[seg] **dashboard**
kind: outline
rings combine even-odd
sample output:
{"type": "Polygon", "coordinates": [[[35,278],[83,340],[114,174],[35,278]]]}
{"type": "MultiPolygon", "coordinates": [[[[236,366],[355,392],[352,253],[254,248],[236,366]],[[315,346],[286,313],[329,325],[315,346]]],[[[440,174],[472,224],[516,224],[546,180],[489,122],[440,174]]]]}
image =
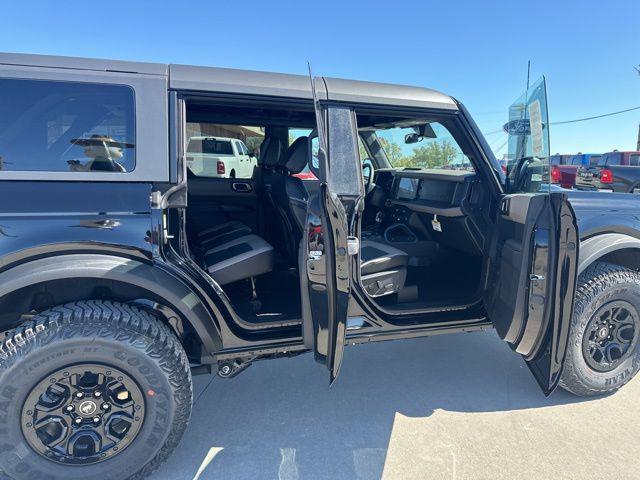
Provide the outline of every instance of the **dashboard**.
{"type": "Polygon", "coordinates": [[[376,188],[371,197],[370,203],[381,212],[385,220],[383,228],[393,227],[395,232],[401,232],[397,225],[404,225],[420,238],[432,238],[452,247],[476,253],[483,243],[482,229],[472,217],[481,217],[483,205],[488,197],[481,183],[474,172],[461,170],[415,169],[378,169],[375,178],[376,188]]]}
{"type": "Polygon", "coordinates": [[[396,206],[402,206],[421,213],[428,213],[450,217],[463,215],[461,207],[465,199],[469,197],[473,185],[476,181],[476,176],[473,172],[452,170],[422,169],[406,169],[400,170],[386,169],[377,171],[376,184],[382,188],[377,198],[371,199],[381,207],[383,201],[385,207],[396,206]]]}

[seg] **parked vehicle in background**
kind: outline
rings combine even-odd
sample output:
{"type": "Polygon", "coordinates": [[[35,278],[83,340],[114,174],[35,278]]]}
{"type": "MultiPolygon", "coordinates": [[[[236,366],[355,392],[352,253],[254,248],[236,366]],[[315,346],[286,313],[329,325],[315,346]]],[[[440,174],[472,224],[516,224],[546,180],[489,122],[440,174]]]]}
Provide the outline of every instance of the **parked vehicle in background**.
{"type": "Polygon", "coordinates": [[[571,154],[555,154],[550,157],[550,165],[552,166],[563,165],[567,164],[571,156],[571,154]]]}
{"type": "Polygon", "coordinates": [[[223,137],[195,136],[189,139],[187,151],[187,166],[192,173],[200,177],[223,178],[251,178],[256,162],[255,156],[249,152],[244,142],[238,139],[223,137]]]}
{"type": "Polygon", "coordinates": [[[577,171],[580,166],[596,165],[601,155],[599,154],[588,154],[578,153],[578,154],[567,156],[563,155],[560,157],[569,157],[562,159],[567,163],[552,164],[551,171],[551,183],[558,184],[563,188],[572,189],[575,184],[577,171]]]}
{"type": "Polygon", "coordinates": [[[603,154],[596,162],[591,161],[589,165],[581,166],[577,169],[576,188],[584,190],[600,190],[624,193],[640,193],[640,151],[614,151],[603,154]]]}

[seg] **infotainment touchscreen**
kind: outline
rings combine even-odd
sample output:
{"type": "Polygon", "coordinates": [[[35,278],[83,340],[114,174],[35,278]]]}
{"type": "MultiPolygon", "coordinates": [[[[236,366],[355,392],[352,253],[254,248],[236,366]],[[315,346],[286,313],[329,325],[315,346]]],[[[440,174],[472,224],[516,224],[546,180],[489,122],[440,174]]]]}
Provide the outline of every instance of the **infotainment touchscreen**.
{"type": "Polygon", "coordinates": [[[396,200],[413,200],[417,197],[418,188],[420,180],[416,178],[408,178],[404,177],[399,180],[396,192],[396,200]]]}

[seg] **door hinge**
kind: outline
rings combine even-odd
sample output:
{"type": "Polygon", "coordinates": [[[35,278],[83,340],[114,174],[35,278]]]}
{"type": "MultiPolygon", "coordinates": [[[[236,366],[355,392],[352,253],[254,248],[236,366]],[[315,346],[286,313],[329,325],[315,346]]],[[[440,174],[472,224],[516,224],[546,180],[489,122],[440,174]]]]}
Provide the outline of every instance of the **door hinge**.
{"type": "Polygon", "coordinates": [[[360,243],[359,238],[358,238],[354,236],[348,236],[347,239],[347,250],[349,255],[355,255],[359,254],[360,250],[360,243]]]}

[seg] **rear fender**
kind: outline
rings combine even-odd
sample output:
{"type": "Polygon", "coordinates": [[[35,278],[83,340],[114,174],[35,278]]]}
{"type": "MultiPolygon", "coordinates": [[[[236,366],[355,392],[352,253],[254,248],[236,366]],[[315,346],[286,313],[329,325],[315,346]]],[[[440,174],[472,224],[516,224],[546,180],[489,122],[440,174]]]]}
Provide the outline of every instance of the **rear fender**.
{"type": "Polygon", "coordinates": [[[159,265],[148,264],[127,258],[98,254],[72,254],[43,258],[27,262],[0,273],[0,298],[15,291],[35,284],[64,279],[83,278],[92,278],[115,281],[139,287],[161,298],[191,326],[199,337],[207,353],[212,354],[222,348],[219,329],[215,319],[197,295],[181,280],[159,265]]]}

